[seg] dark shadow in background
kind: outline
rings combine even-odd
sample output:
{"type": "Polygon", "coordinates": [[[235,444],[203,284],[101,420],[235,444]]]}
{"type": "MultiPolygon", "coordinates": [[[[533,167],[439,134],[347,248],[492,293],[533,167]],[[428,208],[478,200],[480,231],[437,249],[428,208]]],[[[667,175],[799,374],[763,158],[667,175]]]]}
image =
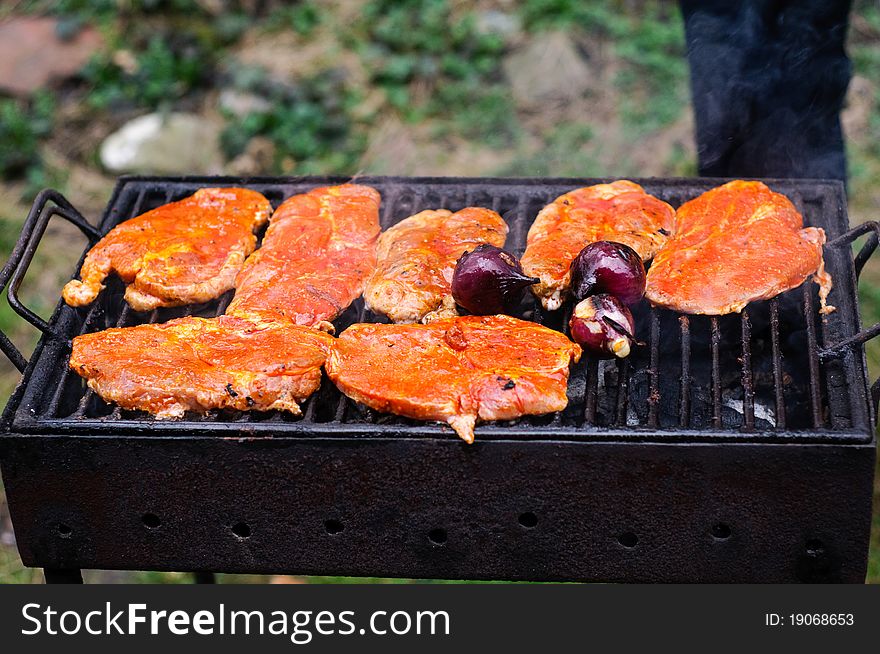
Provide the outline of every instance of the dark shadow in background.
{"type": "Polygon", "coordinates": [[[690,68],[700,172],[702,176],[831,178],[846,181],[846,163],[843,136],[839,117],[852,69],[844,47],[851,0],[681,0],[690,68]]]}

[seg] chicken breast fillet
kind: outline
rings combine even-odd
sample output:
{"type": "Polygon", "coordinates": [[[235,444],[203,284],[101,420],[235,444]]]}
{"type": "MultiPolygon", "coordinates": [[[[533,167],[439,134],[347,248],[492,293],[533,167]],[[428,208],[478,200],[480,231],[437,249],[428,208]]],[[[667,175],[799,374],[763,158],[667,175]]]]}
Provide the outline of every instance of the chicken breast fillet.
{"type": "Polygon", "coordinates": [[[376,243],[380,232],[379,219],[380,195],[375,189],[363,185],[346,184],[340,186],[320,188],[289,198],[274,212],[260,248],[249,258],[236,279],[236,292],[226,314],[257,320],[287,320],[299,325],[318,327],[333,332],[331,321],[361,295],[366,280],[373,271],[376,263],[376,243]]]}
{"type": "Polygon", "coordinates": [[[89,387],[102,397],[127,409],[148,411],[160,418],[182,417],[186,411],[203,412],[212,409],[263,410],[284,410],[299,415],[299,404],[320,386],[321,369],[334,338],[322,332],[286,322],[256,324],[233,317],[221,316],[213,319],[186,317],[166,323],[111,329],[74,338],[69,367],[86,379],[89,387]]]}
{"type": "Polygon", "coordinates": [[[383,232],[379,239],[377,268],[367,283],[364,295],[368,309],[387,316],[395,323],[426,322],[458,315],[451,293],[451,281],[457,260],[464,253],[483,243],[503,247],[509,228],[498,213],[485,208],[469,207],[453,213],[447,210],[426,210],[405,219],[383,232]]]}
{"type": "Polygon", "coordinates": [[[497,316],[471,316],[440,319],[426,325],[355,324],[344,331],[336,341],[326,364],[327,376],[349,397],[378,411],[389,412],[417,419],[448,422],[464,441],[473,443],[475,420],[508,420],[531,414],[543,414],[563,410],[567,404],[566,390],[570,364],[579,360],[581,349],[563,334],[534,323],[501,315],[497,316]]]}
{"type": "Polygon", "coordinates": [[[645,261],[650,260],[664,244],[673,227],[675,211],[670,205],[644,192],[642,187],[630,181],[622,180],[607,184],[601,184],[574,190],[559,197],[541,210],[529,230],[526,249],[521,260],[525,275],[539,278],[540,282],[532,287],[533,292],[547,310],[556,310],[562,306],[570,286],[570,267],[573,260],[586,245],[596,241],[607,240],[625,244],[634,249],[645,261]]]}
{"type": "Polygon", "coordinates": [[[106,277],[115,271],[126,284],[125,300],[137,311],[210,301],[230,289],[247,256],[253,251],[256,243],[255,231],[265,223],[271,212],[271,205],[265,197],[251,190],[235,188],[206,188],[185,199],[159,207],[126,221],[115,227],[88,252],[80,272],[81,280],[71,280],[63,289],[63,298],[70,306],[83,306],[92,303],[103,288],[106,277]]]}
{"type": "Polygon", "coordinates": [[[718,315],[741,311],[749,302],[770,298],[800,285],[812,274],[819,285],[822,312],[834,311],[826,302],[831,286],[831,277],[825,272],[822,253],[826,233],[820,228],[803,228],[802,217],[788,198],[771,190],[764,183],[749,181],[733,181],[711,190],[684,204],[677,210],[674,234],[656,256],[647,276],[646,297],[655,304],[684,313],[718,315]]]}

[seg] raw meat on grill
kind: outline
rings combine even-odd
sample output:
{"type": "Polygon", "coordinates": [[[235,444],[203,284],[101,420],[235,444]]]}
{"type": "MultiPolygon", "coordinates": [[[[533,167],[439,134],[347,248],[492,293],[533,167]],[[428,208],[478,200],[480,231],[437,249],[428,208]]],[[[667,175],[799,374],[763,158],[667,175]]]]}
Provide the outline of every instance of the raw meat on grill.
{"type": "Polygon", "coordinates": [[[114,271],[126,283],[125,300],[137,311],[204,302],[216,298],[233,287],[235,277],[256,244],[255,231],[265,223],[271,212],[271,204],[262,194],[250,190],[237,188],[204,188],[187,198],[154,209],[124,222],[114,228],[90,250],[83,263],[79,280],[72,280],[63,289],[63,298],[70,306],[84,306],[93,302],[102,289],[105,278],[114,271]]]}
{"type": "Polygon", "coordinates": [[[436,319],[456,316],[457,312],[451,291],[452,277],[458,257],[484,242],[502,248],[509,228],[499,214],[489,209],[469,207],[453,213],[447,210],[426,210],[409,217],[388,229],[379,238],[377,268],[367,283],[364,295],[368,308],[377,313],[386,315],[395,323],[429,322],[436,319]]]}
{"type": "Polygon", "coordinates": [[[230,316],[221,316],[213,319],[187,317],[160,324],[149,324],[82,335],[74,338],[69,367],[87,380],[88,386],[103,398],[127,409],[148,411],[160,418],[182,417],[186,411],[203,412],[212,409],[262,410],[284,410],[299,415],[299,404],[319,387],[322,366],[334,339],[326,333],[287,322],[254,323],[230,316]]]}
{"type": "Polygon", "coordinates": [[[798,286],[812,275],[819,285],[823,314],[834,310],[826,302],[831,286],[831,276],[825,272],[822,252],[825,236],[823,228],[803,227],[802,217],[788,198],[771,190],[761,182],[733,181],[709,191],[682,205],[677,212],[674,234],[656,256],[647,276],[646,296],[655,304],[685,313],[719,315],[741,311],[749,302],[770,298],[798,286]]]}
{"type": "Polygon", "coordinates": [[[557,310],[564,301],[570,286],[570,264],[586,245],[598,241],[612,241],[625,244],[632,248],[646,261],[652,258],[665,242],[674,224],[674,209],[666,203],[644,192],[642,187],[630,181],[622,180],[576,189],[559,197],[541,210],[529,230],[526,249],[521,260],[525,274],[539,278],[540,282],[531,288],[547,310],[557,310]]]}
{"type": "Polygon", "coordinates": [[[376,242],[380,232],[379,219],[380,194],[374,189],[363,185],[346,184],[340,186],[320,188],[289,198],[273,214],[261,246],[246,262],[236,280],[236,292],[226,314],[258,320],[287,320],[299,325],[318,327],[333,332],[331,321],[361,295],[366,280],[373,271],[376,260],[376,242]]]}
{"type": "Polygon", "coordinates": [[[581,349],[563,334],[534,323],[499,315],[482,317],[472,316],[439,319],[426,325],[355,324],[344,331],[335,342],[326,364],[327,375],[349,397],[374,409],[423,420],[446,421],[468,443],[473,442],[475,420],[510,420],[524,415],[560,412],[567,404],[566,390],[570,364],[579,360],[581,349]]]}

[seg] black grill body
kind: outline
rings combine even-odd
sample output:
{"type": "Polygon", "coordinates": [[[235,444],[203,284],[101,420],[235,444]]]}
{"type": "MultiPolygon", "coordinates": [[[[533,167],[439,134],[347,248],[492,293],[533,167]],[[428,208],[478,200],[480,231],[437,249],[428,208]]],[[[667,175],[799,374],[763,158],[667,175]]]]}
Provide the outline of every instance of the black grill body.
{"type": "MultiPolygon", "coordinates": [[[[54,570],[100,568],[422,577],[427,578],[617,581],[863,581],[866,570],[875,448],[874,415],[862,346],[880,327],[860,331],[856,291],[859,270],[877,246],[878,227],[873,222],[848,231],[843,185],[833,181],[769,180],[769,186],[789,196],[810,224],[827,231],[826,264],[834,279],[830,316],[819,316],[815,285],[810,282],[771,301],[751,304],[743,314],[716,318],[678,315],[642,304],[635,308],[638,336],[647,342],[623,362],[581,362],[572,369],[568,408],[559,414],[477,426],[475,445],[465,445],[445,426],[378,414],[346,399],[326,380],[296,418],[286,414],[222,412],[162,422],[105,404],[66,368],[70,339],[78,333],[223,311],[232,294],[209,304],[137,314],[122,302],[123,285],[114,279],[92,306],[75,310],[61,303],[47,322],[19,304],[17,291],[40,237],[54,214],[76,223],[92,242],[121,221],[206,186],[245,186],[265,193],[276,206],[286,197],[342,178],[122,178],[97,229],[54,193],[40,196],[0,280],[9,286],[12,305],[46,334],[27,363],[4,337],[0,344],[25,373],[3,416],[2,471],[23,563],[54,570]],[[868,241],[854,257],[851,243],[863,235],[868,241]]],[[[499,210],[511,227],[507,248],[521,255],[528,227],[542,206],[567,190],[606,180],[562,179],[382,178],[359,178],[382,192],[382,228],[422,209],[485,206],[499,210]]],[[[676,206],[724,181],[711,179],[638,180],[648,191],[676,206]]],[[[570,307],[548,315],[526,300],[521,316],[563,329],[570,307]]],[[[353,322],[380,320],[357,302],[336,321],[338,332],[353,322]]]]}

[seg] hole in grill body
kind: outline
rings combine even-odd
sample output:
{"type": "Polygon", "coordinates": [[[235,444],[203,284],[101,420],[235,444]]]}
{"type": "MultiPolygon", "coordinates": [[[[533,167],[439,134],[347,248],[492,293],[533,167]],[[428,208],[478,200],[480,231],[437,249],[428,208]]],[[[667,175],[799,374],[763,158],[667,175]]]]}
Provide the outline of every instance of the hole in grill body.
{"type": "Polygon", "coordinates": [[[344,525],[338,520],[334,519],[330,519],[325,521],[324,526],[326,533],[330,535],[335,535],[340,534],[344,529],[344,525]]]}
{"type": "Polygon", "coordinates": [[[246,523],[242,522],[238,522],[231,527],[233,534],[240,539],[245,539],[249,538],[251,534],[251,530],[250,526],[246,523]]]}
{"type": "Polygon", "coordinates": [[[538,518],[534,513],[530,512],[525,512],[519,515],[518,521],[521,526],[527,529],[531,529],[537,526],[538,522],[538,518]]]}
{"type": "Polygon", "coordinates": [[[141,519],[144,526],[149,529],[156,529],[161,525],[161,521],[159,517],[152,513],[147,512],[143,514],[141,519]]]}
{"type": "Polygon", "coordinates": [[[632,549],[635,548],[639,540],[636,534],[630,532],[626,532],[619,535],[617,540],[620,545],[628,549],[632,549]]]}
{"type": "Polygon", "coordinates": [[[713,525],[711,529],[712,536],[719,541],[728,539],[731,535],[731,528],[727,524],[719,522],[713,525]]]}
{"type": "MultiPolygon", "coordinates": [[[[817,350],[824,344],[837,342],[858,331],[851,255],[848,247],[826,250],[826,263],[836,282],[830,300],[839,310],[826,318],[819,317],[816,286],[811,281],[770,301],[752,303],[742,314],[719,317],[685,316],[653,308],[644,300],[633,309],[638,337],[646,343],[623,361],[582,361],[571,369],[568,406],[562,413],[478,426],[477,438],[608,438],[647,439],[749,438],[761,433],[772,438],[865,439],[870,430],[863,359],[857,352],[821,364],[817,350]]],[[[5,416],[15,431],[47,433],[105,433],[126,430],[137,434],[215,432],[256,436],[290,434],[436,436],[440,430],[452,438],[449,428],[372,411],[343,397],[327,379],[305,404],[300,418],[281,412],[217,412],[161,422],[144,413],[125,411],[102,401],[66,365],[70,347],[56,341],[41,342],[20,392],[13,397],[5,416]]],[[[454,211],[470,204],[495,208],[511,226],[506,248],[521,255],[529,226],[540,209],[564,191],[605,180],[543,180],[362,178],[357,181],[375,186],[382,194],[381,222],[383,229],[422,209],[444,206],[454,211]]],[[[128,218],[211,185],[241,185],[263,192],[276,206],[288,196],[343,179],[270,180],[130,178],[120,182],[102,221],[101,233],[128,218]]],[[[93,306],[75,309],[59,304],[51,323],[68,336],[110,328],[165,321],[185,315],[212,316],[223,313],[233,293],[206,304],[137,313],[122,301],[123,284],[113,277],[93,306]]],[[[805,224],[825,227],[830,240],[847,228],[839,186],[828,183],[782,181],[769,184],[790,197],[805,217],[805,224]]],[[[647,191],[676,206],[724,180],[639,180],[647,191]]],[[[570,305],[548,315],[527,295],[518,315],[558,329],[567,324],[570,305]]],[[[337,334],[354,322],[382,322],[358,300],[336,320],[337,334]]]]}

